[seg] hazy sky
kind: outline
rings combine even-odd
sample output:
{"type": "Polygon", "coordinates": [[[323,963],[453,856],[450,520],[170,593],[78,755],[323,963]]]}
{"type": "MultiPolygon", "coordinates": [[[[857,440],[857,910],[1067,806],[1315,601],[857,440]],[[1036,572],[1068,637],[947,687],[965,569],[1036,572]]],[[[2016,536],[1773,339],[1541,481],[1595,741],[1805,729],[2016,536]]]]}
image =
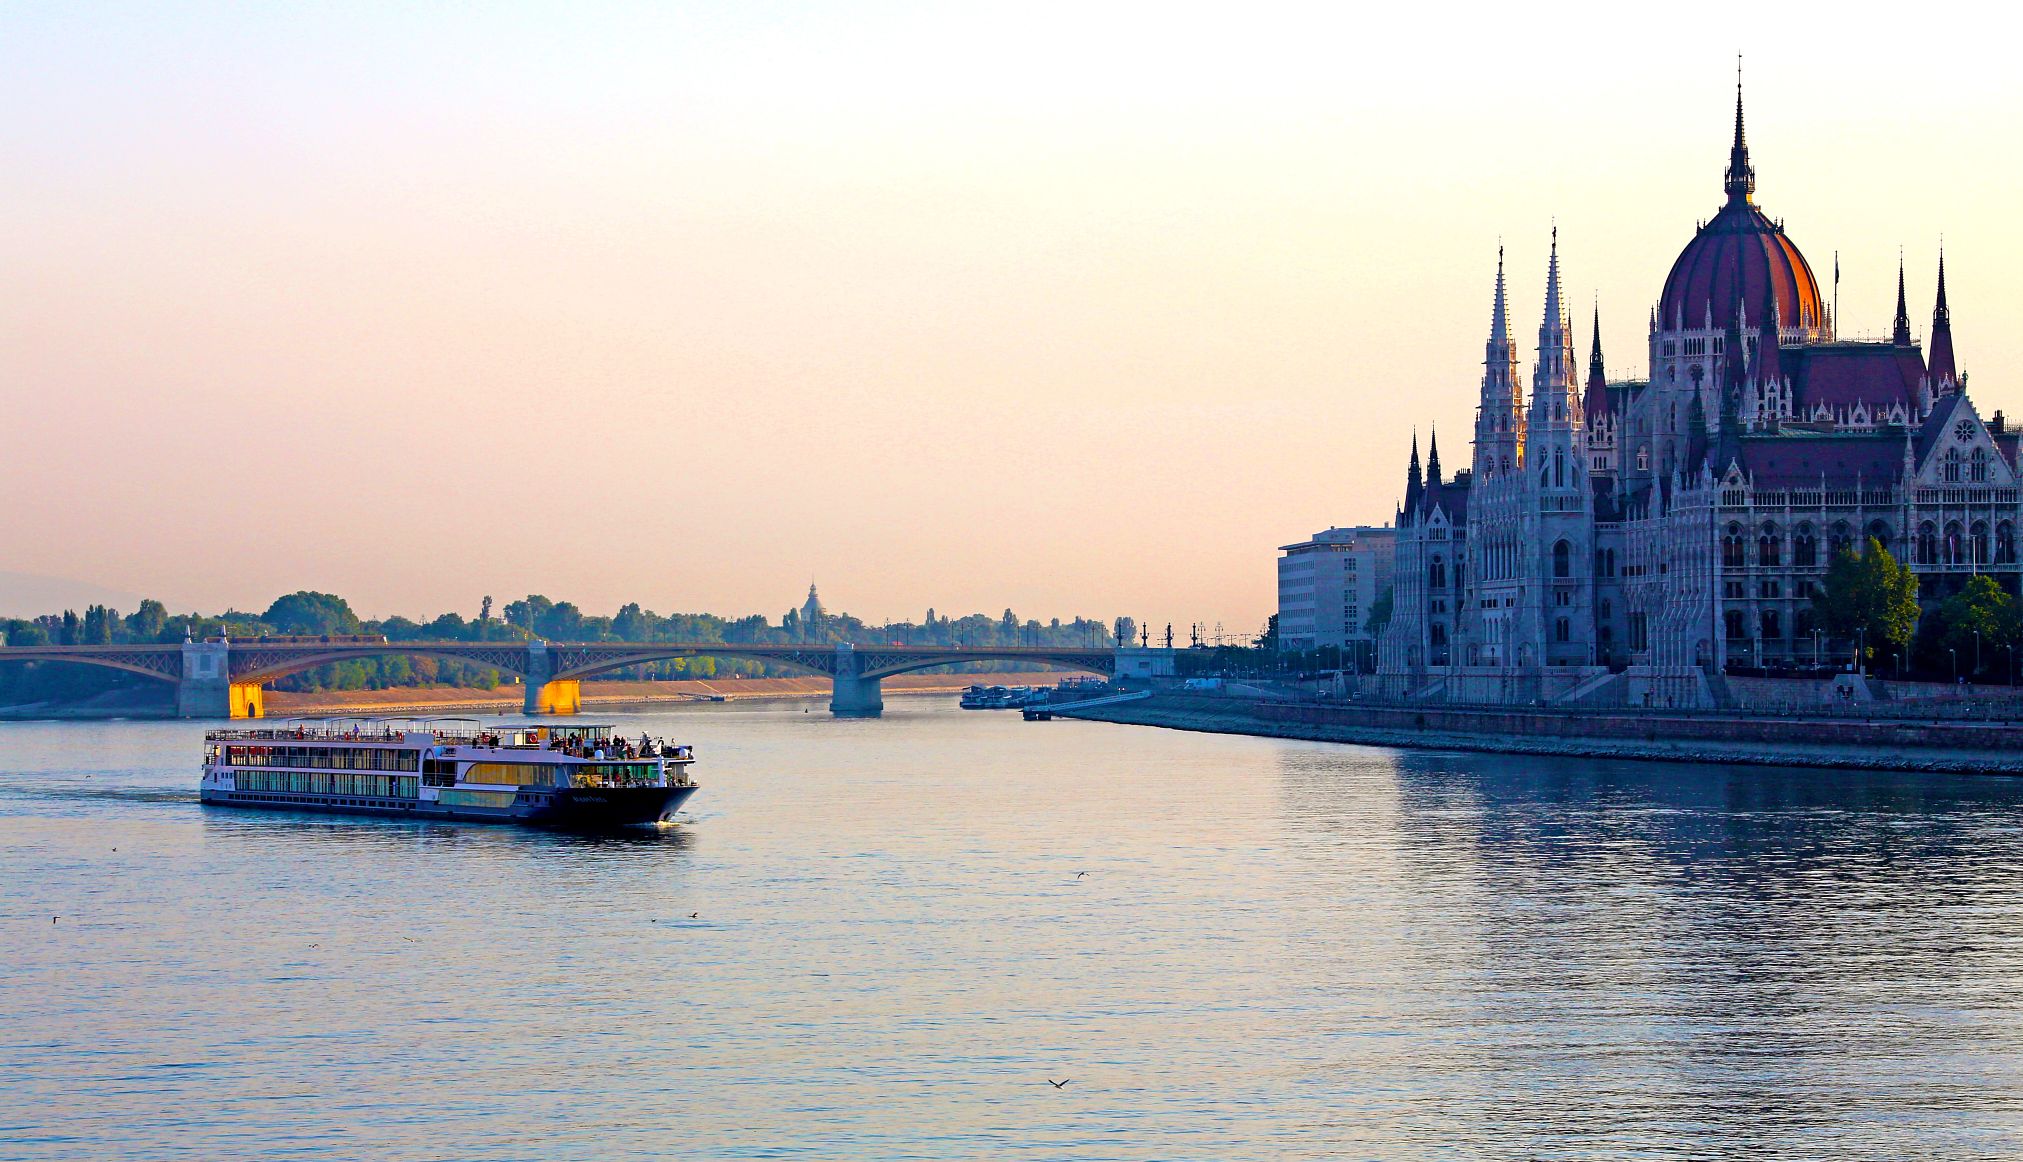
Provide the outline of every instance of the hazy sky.
{"type": "Polygon", "coordinates": [[[1746,52],[1750,137],[1763,207],[1783,219],[1825,285],[1841,251],[1842,334],[1888,330],[1899,245],[1908,256],[1915,328],[1928,327],[1935,251],[1943,233],[1958,350],[1981,408],[2023,415],[2023,156],[2014,24],[1943,6],[1670,9],[1390,6],[803,5],[748,3],[621,6],[0,5],[0,386],[8,399],[1,565],[204,605],[256,607],[295,587],[338,590],[368,614],[435,612],[538,591],[603,612],[633,598],[660,610],[783,611],[816,579],[830,605],[877,618],[974,609],[1257,625],[1274,606],[1274,548],[1325,526],[1389,518],[1411,429],[1439,423],[1449,467],[1463,466],[1500,236],[1528,348],[1555,215],[1582,354],[1596,295],[1611,369],[1642,373],[1646,315],[1673,257],[1720,201],[1738,48],[1746,52]]]}

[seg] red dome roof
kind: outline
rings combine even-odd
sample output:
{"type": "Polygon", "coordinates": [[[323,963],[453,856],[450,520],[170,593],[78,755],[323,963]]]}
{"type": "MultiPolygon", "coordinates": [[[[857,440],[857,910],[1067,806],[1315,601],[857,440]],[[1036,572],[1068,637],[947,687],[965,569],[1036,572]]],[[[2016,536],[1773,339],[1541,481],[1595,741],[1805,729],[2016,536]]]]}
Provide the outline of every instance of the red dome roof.
{"type": "Polygon", "coordinates": [[[1683,323],[1689,330],[1704,327],[1710,310],[1715,327],[1724,327],[1736,318],[1738,305],[1746,303],[1752,327],[1762,325],[1762,315],[1774,294],[1783,328],[1824,329],[1825,323],[1819,285],[1803,255],[1778,226],[1745,198],[1732,196],[1728,204],[1698,232],[1677,259],[1667,279],[1660,305],[1659,326],[1667,330],[1683,323]]]}
{"type": "Polygon", "coordinates": [[[1781,327],[1822,333],[1827,325],[1817,282],[1802,254],[1785,236],[1781,227],[1754,206],[1755,176],[1746,145],[1739,75],[1734,137],[1724,183],[1728,201],[1714,218],[1703,226],[1680,255],[1669,274],[1660,303],[1659,327],[1697,329],[1706,326],[1710,311],[1714,327],[1726,327],[1736,320],[1739,306],[1745,303],[1751,327],[1759,326],[1774,294],[1781,327]]]}

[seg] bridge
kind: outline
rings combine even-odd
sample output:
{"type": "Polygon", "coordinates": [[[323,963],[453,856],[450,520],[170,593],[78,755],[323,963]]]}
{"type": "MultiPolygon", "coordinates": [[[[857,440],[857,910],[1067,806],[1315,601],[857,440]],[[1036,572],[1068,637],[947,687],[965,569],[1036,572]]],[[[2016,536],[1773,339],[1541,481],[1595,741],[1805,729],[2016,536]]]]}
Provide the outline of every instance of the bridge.
{"type": "Polygon", "coordinates": [[[287,675],[350,659],[402,655],[454,660],[492,668],[519,677],[525,687],[524,709],[527,714],[576,714],[581,708],[581,681],[596,674],[657,661],[688,657],[751,658],[829,677],[832,685],[831,713],[847,717],[876,717],[883,711],[881,679],[900,673],[963,662],[1010,661],[1058,666],[1109,675],[1156,668],[1138,656],[1165,653],[1157,650],[1064,647],[946,646],[624,642],[571,643],[536,641],[492,642],[364,641],[351,640],[266,642],[215,639],[158,645],[69,645],[0,647],[0,662],[62,662],[118,669],[174,684],[178,716],[189,718],[255,718],[263,716],[265,684],[287,675]]]}

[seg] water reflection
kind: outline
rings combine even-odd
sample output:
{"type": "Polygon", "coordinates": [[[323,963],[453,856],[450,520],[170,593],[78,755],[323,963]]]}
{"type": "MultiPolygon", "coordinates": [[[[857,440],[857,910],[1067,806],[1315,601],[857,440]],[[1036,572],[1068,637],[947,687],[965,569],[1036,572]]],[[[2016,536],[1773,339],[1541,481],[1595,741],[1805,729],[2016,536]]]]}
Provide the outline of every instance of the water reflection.
{"type": "Polygon", "coordinates": [[[695,741],[706,760],[695,822],[667,830],[590,836],[475,825],[205,810],[192,800],[199,729],[182,724],[0,727],[0,926],[10,943],[0,962],[0,1156],[1119,1158],[1987,1157],[2018,1153],[2023,956],[2017,782],[1396,752],[967,714],[923,700],[880,722],[836,722],[788,703],[643,717],[628,727],[695,741]]]}
{"type": "MultiPolygon", "coordinates": [[[[1343,836],[1376,837],[1388,882],[1358,892],[1363,918],[1382,935],[1386,1007],[1397,1026],[1418,1031],[1414,1067],[1440,1079],[1441,1128],[1397,1122],[1414,1136],[1528,1157],[1575,1149],[1660,1150],[1691,1140],[1708,1153],[1745,1158],[1797,1140],[1841,1156],[1929,1150],[1936,1144],[2013,1149],[2023,1046],[2016,996],[2023,979],[2023,938],[2015,902],[2023,870],[2022,786],[2010,780],[1366,751],[1343,748],[1281,755],[1282,803],[1318,880],[1338,882],[1343,836]]],[[[1353,980],[1371,959],[1361,949],[1353,961],[1303,965],[1318,979],[1353,980]]]]}

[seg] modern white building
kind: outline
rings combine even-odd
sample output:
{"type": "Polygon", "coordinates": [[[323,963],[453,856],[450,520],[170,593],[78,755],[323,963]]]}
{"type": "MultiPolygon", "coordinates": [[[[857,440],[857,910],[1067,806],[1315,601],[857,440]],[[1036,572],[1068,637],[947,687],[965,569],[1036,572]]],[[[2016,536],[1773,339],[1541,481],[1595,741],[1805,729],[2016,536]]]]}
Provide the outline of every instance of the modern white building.
{"type": "Polygon", "coordinates": [[[1281,546],[1278,567],[1279,647],[1283,650],[1308,650],[1327,647],[1353,649],[1357,643],[1369,643],[1365,649],[1374,650],[1375,637],[1364,630],[1373,604],[1391,583],[1396,530],[1388,525],[1324,529],[1307,541],[1281,546]]]}

